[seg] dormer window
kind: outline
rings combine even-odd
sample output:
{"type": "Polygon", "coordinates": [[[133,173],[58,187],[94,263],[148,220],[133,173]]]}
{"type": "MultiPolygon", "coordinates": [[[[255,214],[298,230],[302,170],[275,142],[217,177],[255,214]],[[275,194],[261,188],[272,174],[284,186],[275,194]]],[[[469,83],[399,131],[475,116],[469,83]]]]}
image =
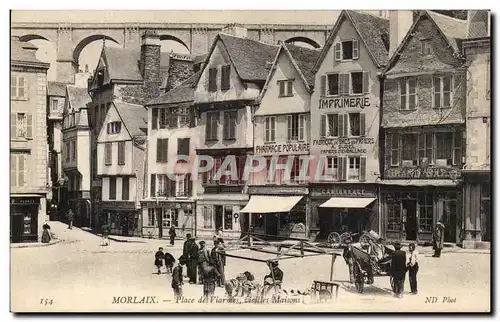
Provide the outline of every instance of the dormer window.
{"type": "Polygon", "coordinates": [[[433,49],[429,40],[422,40],[421,43],[421,52],[423,56],[429,55],[433,53],[433,49]]]}
{"type": "Polygon", "coordinates": [[[107,133],[110,134],[116,134],[120,133],[121,129],[121,122],[111,122],[107,124],[107,133]]]}
{"type": "Polygon", "coordinates": [[[344,61],[355,60],[359,58],[359,45],[358,40],[346,40],[348,41],[343,41],[335,44],[334,52],[335,60],[336,61],[344,61]]]}
{"type": "Polygon", "coordinates": [[[55,99],[53,101],[52,99],[51,110],[51,111],[56,112],[58,111],[59,107],[59,101],[55,99]]]}
{"type": "Polygon", "coordinates": [[[292,97],[293,95],[293,80],[280,80],[282,81],[278,81],[279,87],[279,97],[292,97]]]}
{"type": "Polygon", "coordinates": [[[102,70],[97,71],[97,85],[100,86],[98,87],[103,86],[104,82],[104,70],[100,69],[102,70]]]}

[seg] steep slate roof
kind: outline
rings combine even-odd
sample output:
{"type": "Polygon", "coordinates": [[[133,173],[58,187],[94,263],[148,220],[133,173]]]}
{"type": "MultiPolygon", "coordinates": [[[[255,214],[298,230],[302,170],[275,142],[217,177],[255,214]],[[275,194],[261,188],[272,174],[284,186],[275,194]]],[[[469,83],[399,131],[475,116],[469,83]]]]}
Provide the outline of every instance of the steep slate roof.
{"type": "Polygon", "coordinates": [[[380,67],[386,65],[389,59],[388,55],[389,45],[389,19],[370,14],[357,12],[352,10],[342,10],[334,26],[331,31],[318,59],[313,69],[313,70],[317,70],[319,67],[333,44],[335,37],[342,22],[346,19],[350,21],[354,27],[362,41],[366,46],[368,51],[376,65],[380,67]]]}
{"type": "Polygon", "coordinates": [[[59,96],[64,97],[66,93],[66,83],[54,82],[48,82],[47,90],[48,96],[59,96]]]}
{"type": "Polygon", "coordinates": [[[126,103],[121,101],[115,100],[113,102],[121,118],[131,137],[144,136],[147,132],[147,110],[143,106],[134,104],[126,103]]]}
{"type": "MultiPolygon", "coordinates": [[[[141,81],[143,80],[139,69],[140,50],[135,50],[123,48],[111,47],[104,46],[104,53],[110,80],[122,80],[141,81]]],[[[169,61],[169,53],[162,52],[160,60],[160,69],[168,69],[169,61]]]]}
{"type": "Polygon", "coordinates": [[[284,44],[290,53],[299,68],[299,73],[302,73],[307,82],[310,87],[314,87],[315,80],[315,76],[312,70],[316,61],[320,55],[321,51],[316,49],[311,49],[293,45],[291,44],[284,44]]]}
{"type": "Polygon", "coordinates": [[[201,70],[194,74],[181,84],[173,89],[165,93],[145,104],[145,106],[158,105],[176,103],[189,102],[194,100],[194,96],[195,88],[202,73],[201,70]]]}
{"type": "MultiPolygon", "coordinates": [[[[275,56],[280,47],[277,45],[271,45],[246,38],[235,37],[220,32],[218,36],[214,41],[211,52],[213,51],[213,47],[219,38],[221,40],[228,52],[231,60],[240,78],[245,81],[260,81],[265,82],[269,72],[266,68],[266,63],[274,61],[275,56]]],[[[207,57],[207,61],[210,57],[211,53],[207,57]]]]}
{"type": "Polygon", "coordinates": [[[18,37],[12,37],[10,42],[11,46],[11,55],[10,59],[12,63],[13,61],[20,62],[28,63],[31,65],[37,65],[37,66],[49,68],[50,64],[42,62],[36,58],[35,53],[38,48],[33,44],[29,42],[24,42],[20,41],[18,37]]]}
{"type": "Polygon", "coordinates": [[[69,102],[74,110],[78,110],[83,107],[86,107],[87,103],[91,102],[91,97],[89,96],[87,88],[81,88],[70,85],[66,86],[68,94],[69,102]]]}

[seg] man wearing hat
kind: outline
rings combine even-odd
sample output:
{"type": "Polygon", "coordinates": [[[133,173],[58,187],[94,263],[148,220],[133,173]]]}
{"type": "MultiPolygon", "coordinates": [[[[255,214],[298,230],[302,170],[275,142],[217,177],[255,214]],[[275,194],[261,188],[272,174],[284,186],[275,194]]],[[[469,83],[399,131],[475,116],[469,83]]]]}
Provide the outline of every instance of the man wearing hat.
{"type": "Polygon", "coordinates": [[[406,272],[406,254],[401,248],[401,243],[398,241],[394,243],[395,251],[392,257],[391,264],[391,274],[393,278],[395,296],[400,298],[403,296],[404,288],[404,283],[406,272]]]}
{"type": "Polygon", "coordinates": [[[197,284],[197,276],[198,264],[199,252],[199,248],[195,241],[195,237],[190,237],[189,245],[188,250],[189,258],[189,262],[188,275],[190,279],[189,283],[192,284],[197,284]]]}
{"type": "Polygon", "coordinates": [[[264,284],[262,296],[265,296],[270,290],[276,286],[277,288],[281,288],[281,286],[283,279],[283,274],[282,270],[278,267],[278,261],[276,260],[268,260],[268,265],[270,269],[270,273],[264,277],[264,284]]]}
{"type": "Polygon", "coordinates": [[[443,248],[444,244],[444,230],[445,226],[442,222],[438,221],[434,230],[433,235],[433,245],[434,253],[433,257],[440,257],[442,248],[443,248]]]}

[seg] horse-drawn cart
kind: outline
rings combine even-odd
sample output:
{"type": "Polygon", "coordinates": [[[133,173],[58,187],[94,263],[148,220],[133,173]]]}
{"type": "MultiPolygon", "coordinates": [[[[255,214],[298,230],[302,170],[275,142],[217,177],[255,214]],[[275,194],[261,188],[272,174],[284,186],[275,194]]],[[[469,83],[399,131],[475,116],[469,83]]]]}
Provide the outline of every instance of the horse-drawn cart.
{"type": "MultiPolygon", "coordinates": [[[[380,237],[375,232],[371,231],[368,233],[363,235],[364,237],[360,242],[347,245],[344,249],[343,256],[349,268],[351,282],[355,284],[356,289],[359,293],[363,292],[365,284],[374,284],[374,277],[387,276],[391,276],[391,270],[390,268],[392,256],[394,250],[390,247],[383,244],[380,237]]],[[[391,288],[394,289],[392,277],[390,277],[391,288]]]]}

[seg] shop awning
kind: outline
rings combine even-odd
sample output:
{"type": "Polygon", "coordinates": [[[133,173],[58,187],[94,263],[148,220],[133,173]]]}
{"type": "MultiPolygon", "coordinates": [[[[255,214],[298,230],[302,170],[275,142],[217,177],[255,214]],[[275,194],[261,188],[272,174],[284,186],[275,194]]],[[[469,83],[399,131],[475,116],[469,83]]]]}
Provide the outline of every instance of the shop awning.
{"type": "Polygon", "coordinates": [[[375,198],[340,198],[335,197],[331,198],[320,206],[320,207],[327,208],[364,208],[377,199],[375,198]]]}
{"type": "Polygon", "coordinates": [[[255,195],[250,197],[248,204],[239,212],[242,213],[272,213],[289,212],[304,196],[269,196],[255,195]]]}

